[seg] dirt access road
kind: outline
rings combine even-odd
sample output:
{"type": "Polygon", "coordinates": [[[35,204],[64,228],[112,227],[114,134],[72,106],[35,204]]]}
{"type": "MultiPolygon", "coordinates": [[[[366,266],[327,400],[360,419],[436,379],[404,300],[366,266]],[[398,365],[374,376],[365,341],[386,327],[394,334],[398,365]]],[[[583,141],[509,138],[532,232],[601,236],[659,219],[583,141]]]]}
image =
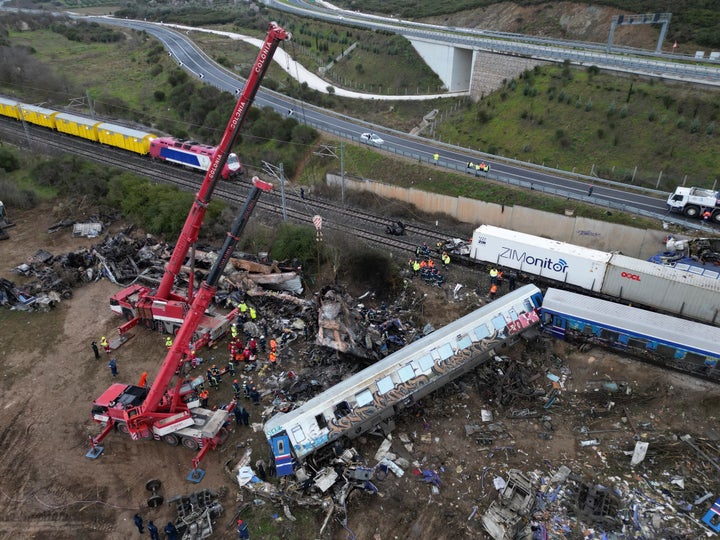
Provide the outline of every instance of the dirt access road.
{"type": "MultiPolygon", "coordinates": [[[[566,375],[561,399],[548,412],[550,427],[539,418],[509,419],[510,409],[543,408],[539,398],[501,405],[496,388],[481,385],[473,375],[423,401],[422,408],[400,417],[391,450],[412,463],[403,477],[378,482],[380,496],[354,492],[348,502],[347,528],[362,539],[485,538],[479,518],[495,496],[491,480],[514,466],[540,479],[564,464],[583,477],[611,485],[668,486],[676,501],[693,500],[705,490],[719,493],[718,475],[708,477],[707,468],[690,449],[671,437],[686,433],[717,442],[718,388],[594,349],[584,354],[564,344],[554,344],[550,350],[519,346],[508,353],[517,364],[539,365],[549,372],[566,375]],[[629,425],[652,425],[639,436],[664,449],[632,471],[624,451],[634,448],[633,430],[629,425]],[[465,434],[465,424],[482,424],[481,410],[492,412],[495,443],[488,448],[465,434]],[[632,394],[604,395],[596,382],[625,381],[632,394]],[[442,481],[437,494],[411,470],[435,469],[442,481]],[[578,442],[589,437],[576,430],[583,425],[603,432],[598,447],[582,448],[578,442]],[[607,414],[589,417],[590,407],[602,408],[610,399],[618,404],[607,414]],[[676,475],[685,478],[685,493],[667,482],[676,475]],[[399,441],[402,433],[410,443],[399,441]]],[[[160,525],[175,517],[170,506],[147,509],[145,483],[153,477],[162,480],[165,498],[205,488],[226,490],[223,516],[217,521],[215,538],[235,538],[231,518],[244,503],[253,538],[317,538],[325,511],[291,508],[298,521],[286,519],[281,508],[268,502],[259,506],[223,472],[223,464],[251,445],[254,459],[266,456],[263,434],[236,430],[222,449],[208,454],[202,465],[208,473],[199,487],[186,481],[192,452],[151,441],[134,442],[115,433],[106,438],[104,454],[95,461],[85,458],[89,437],[100,430],[90,419],[91,402],[113,382],[105,356],[95,361],[89,342],[114,334],[118,321],[108,309],[108,298],[118,288],[104,280],[76,289],[73,298],[47,313],[0,310],[0,367],[4,400],[0,411],[3,457],[0,472],[0,539],[128,539],[138,534],[131,520],[136,511],[160,525]]],[[[58,255],[95,241],[71,238],[68,230],[49,235],[44,231],[58,219],[49,207],[40,211],[12,214],[18,226],[10,231],[11,239],[1,243],[2,261],[0,276],[20,282],[9,270],[42,248],[58,255]]],[[[117,353],[120,382],[136,382],[146,370],[152,379],[164,355],[164,337],[139,330],[117,353]]],[[[439,325],[464,313],[477,298],[451,301],[441,289],[417,285],[419,294],[427,294],[423,316],[439,325]]],[[[555,538],[581,538],[586,527],[557,509],[569,532],[555,538]]],[[[380,438],[371,435],[360,439],[358,447],[371,466],[380,438]]],[[[349,535],[336,521],[330,521],[323,538],[345,539],[349,535]]],[[[532,384],[550,392],[552,383],[541,370],[532,384]]],[[[227,382],[224,388],[210,399],[220,403],[230,394],[227,382]]],[[[302,369],[301,354],[294,355],[293,368],[302,369]]],[[[259,421],[259,408],[250,408],[252,422],[259,421]]],[[[701,505],[692,514],[701,516],[701,505]]]]}

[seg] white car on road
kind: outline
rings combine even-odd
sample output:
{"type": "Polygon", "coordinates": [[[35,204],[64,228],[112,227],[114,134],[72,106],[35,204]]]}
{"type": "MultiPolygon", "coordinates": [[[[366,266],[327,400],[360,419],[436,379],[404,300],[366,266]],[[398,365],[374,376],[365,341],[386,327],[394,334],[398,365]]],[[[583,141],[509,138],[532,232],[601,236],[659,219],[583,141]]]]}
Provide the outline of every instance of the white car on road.
{"type": "Polygon", "coordinates": [[[364,141],[369,144],[378,145],[382,145],[384,142],[384,140],[375,134],[367,132],[361,134],[360,138],[364,141]]]}

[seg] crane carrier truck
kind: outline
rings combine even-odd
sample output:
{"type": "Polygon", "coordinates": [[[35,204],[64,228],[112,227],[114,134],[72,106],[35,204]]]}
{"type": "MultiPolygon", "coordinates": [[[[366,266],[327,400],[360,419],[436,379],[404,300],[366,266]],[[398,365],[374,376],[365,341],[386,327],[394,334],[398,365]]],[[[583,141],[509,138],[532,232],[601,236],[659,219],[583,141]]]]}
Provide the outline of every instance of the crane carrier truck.
{"type": "MultiPolygon", "coordinates": [[[[189,274],[188,288],[186,294],[173,288],[189,251],[194,249],[205,214],[232,146],[246,118],[247,114],[280,42],[291,36],[273,21],[255,61],[213,158],[187,217],[170,259],[166,265],[162,279],[157,289],[136,283],[125,288],[111,297],[110,304],[112,311],[125,318],[126,322],[117,329],[122,339],[127,332],[138,324],[157,331],[174,335],[182,325],[193,299],[193,272],[189,274]]],[[[192,342],[196,350],[223,337],[237,314],[233,310],[228,315],[211,312],[204,313],[198,322],[192,342]]]]}
{"type": "Polygon", "coordinates": [[[217,290],[217,284],[261,193],[272,189],[272,185],[255,177],[253,185],[243,208],[236,218],[214,263],[200,287],[155,379],[149,388],[119,383],[112,384],[93,404],[92,419],[105,425],[102,432],[91,440],[92,449],[85,455],[91,458],[97,457],[103,450],[99,443],[113,430],[130,435],[133,440],[152,439],[161,440],[172,447],[180,445],[198,452],[192,461],[193,469],[188,479],[200,481],[203,472],[198,470],[199,462],[208,450],[224,442],[227,432],[224,427],[235,405],[234,400],[225,408],[212,411],[199,406],[194,394],[197,386],[203,383],[203,377],[198,377],[194,380],[187,380],[179,376],[173,385],[170,384],[177,374],[183,373],[187,359],[186,353],[192,337],[217,290]]]}

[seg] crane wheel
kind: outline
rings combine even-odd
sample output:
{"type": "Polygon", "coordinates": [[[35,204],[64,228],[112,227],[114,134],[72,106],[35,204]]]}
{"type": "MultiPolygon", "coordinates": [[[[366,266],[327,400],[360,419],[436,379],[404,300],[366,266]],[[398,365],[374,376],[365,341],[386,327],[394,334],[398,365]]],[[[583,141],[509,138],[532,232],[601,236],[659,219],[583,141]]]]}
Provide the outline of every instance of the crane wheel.
{"type": "Polygon", "coordinates": [[[178,436],[173,433],[168,433],[170,434],[162,435],[161,440],[166,444],[173,447],[178,446],[179,442],[180,442],[178,436]]]}
{"type": "Polygon", "coordinates": [[[195,451],[199,450],[200,445],[199,444],[196,440],[190,437],[183,437],[181,440],[182,445],[186,448],[190,450],[195,451]]]}
{"type": "Polygon", "coordinates": [[[117,422],[115,427],[118,432],[124,434],[129,434],[129,429],[126,423],[124,422],[117,422]]]}
{"type": "Polygon", "coordinates": [[[148,491],[152,491],[152,495],[147,499],[147,503],[148,507],[152,508],[156,508],[162,505],[164,501],[164,497],[158,494],[158,490],[160,489],[161,485],[161,481],[157,479],[152,479],[146,483],[146,488],[148,491]]]}

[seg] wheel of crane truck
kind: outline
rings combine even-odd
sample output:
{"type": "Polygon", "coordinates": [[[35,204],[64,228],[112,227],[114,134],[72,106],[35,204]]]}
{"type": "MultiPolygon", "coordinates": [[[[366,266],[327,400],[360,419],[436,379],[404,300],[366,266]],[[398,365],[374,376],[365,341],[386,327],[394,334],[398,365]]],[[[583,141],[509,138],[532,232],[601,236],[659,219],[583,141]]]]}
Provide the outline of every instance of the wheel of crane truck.
{"type": "Polygon", "coordinates": [[[710,219],[713,223],[718,224],[720,224],[720,211],[716,211],[711,217],[710,219]]]}
{"type": "Polygon", "coordinates": [[[126,423],[124,422],[117,422],[115,427],[118,432],[124,434],[129,434],[129,429],[126,423]]]}
{"type": "Polygon", "coordinates": [[[190,450],[195,451],[199,450],[200,445],[199,444],[194,438],[190,437],[183,437],[181,440],[182,445],[186,448],[190,450]]]}
{"type": "Polygon", "coordinates": [[[179,438],[176,434],[172,433],[169,433],[162,436],[161,439],[164,443],[168,445],[173,447],[178,446],[179,442],[180,442],[179,438]]]}
{"type": "Polygon", "coordinates": [[[700,210],[698,207],[694,206],[687,206],[684,210],[684,214],[688,217],[694,218],[698,216],[700,214],[700,210]]]}

